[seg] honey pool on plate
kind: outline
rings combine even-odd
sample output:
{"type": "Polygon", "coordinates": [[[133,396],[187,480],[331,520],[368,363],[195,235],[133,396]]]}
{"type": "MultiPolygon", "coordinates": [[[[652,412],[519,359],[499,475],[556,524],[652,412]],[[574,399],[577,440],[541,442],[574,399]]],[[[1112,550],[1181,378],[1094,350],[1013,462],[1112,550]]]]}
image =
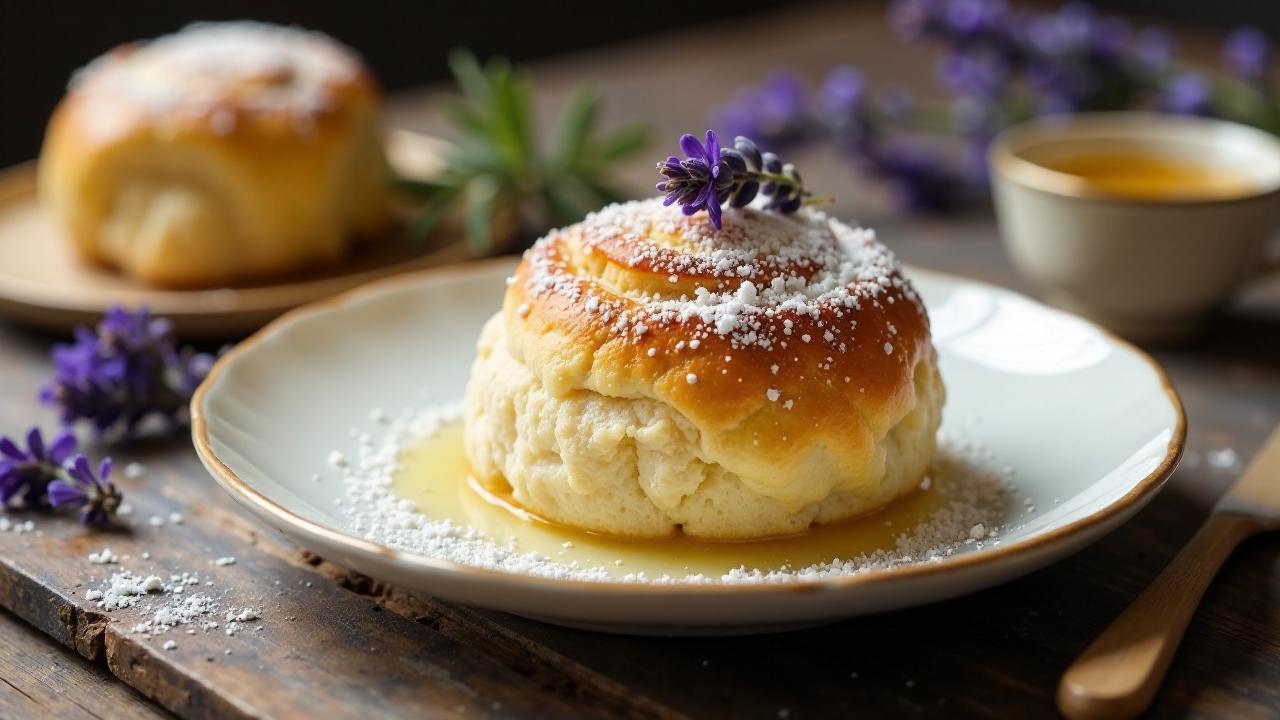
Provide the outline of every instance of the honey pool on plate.
{"type": "Polygon", "coordinates": [[[1222,199],[1249,195],[1257,186],[1245,173],[1206,161],[1195,161],[1167,154],[1135,149],[1106,152],[1082,152],[1052,159],[1036,159],[1037,163],[1049,169],[1077,177],[1090,189],[1109,196],[1142,200],[1222,199]]]}
{"type": "Polygon", "coordinates": [[[681,537],[644,541],[623,539],[578,531],[535,519],[499,497],[492,496],[471,480],[462,446],[462,423],[443,424],[434,434],[416,441],[400,454],[400,468],[390,487],[392,494],[415,503],[418,511],[433,521],[447,520],[479,530],[498,544],[513,542],[520,553],[536,552],[565,565],[605,568],[615,579],[642,572],[648,577],[704,575],[715,579],[739,567],[767,572],[787,568],[801,568],[838,559],[847,559],[895,549],[898,539],[948,504],[963,478],[961,465],[940,457],[922,488],[880,510],[857,519],[815,527],[803,535],[746,542],[704,542],[681,537]]]}

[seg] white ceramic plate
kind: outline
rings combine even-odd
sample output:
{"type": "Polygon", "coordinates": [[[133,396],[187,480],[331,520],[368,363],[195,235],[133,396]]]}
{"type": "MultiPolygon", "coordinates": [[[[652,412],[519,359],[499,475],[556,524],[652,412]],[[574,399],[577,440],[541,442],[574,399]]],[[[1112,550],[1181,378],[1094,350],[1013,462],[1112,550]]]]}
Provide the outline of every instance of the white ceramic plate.
{"type": "Polygon", "coordinates": [[[823,581],[766,585],[649,585],[556,580],[476,568],[388,548],[352,535],[334,502],[342,488],[311,481],[332,448],[352,448],[349,428],[365,423],[371,407],[401,407],[425,385],[440,399],[461,396],[481,323],[498,307],[513,262],[502,260],[383,280],[335,299],[288,313],[222,358],[196,396],[192,411],[195,446],[207,468],[235,499],[311,551],[360,572],[453,601],[490,607],[563,624],[628,632],[676,633],[757,631],[824,621],[938,601],[1007,581],[1077,551],[1128,519],[1154,495],[1172,470],[1184,444],[1185,422],[1179,399],[1162,371],[1149,357],[1091,324],[1003,289],[921,270],[910,271],[930,310],[948,394],[944,423],[983,445],[1015,469],[1017,487],[1035,506],[1003,534],[1001,544],[960,553],[940,562],[912,565],[823,581]]]}

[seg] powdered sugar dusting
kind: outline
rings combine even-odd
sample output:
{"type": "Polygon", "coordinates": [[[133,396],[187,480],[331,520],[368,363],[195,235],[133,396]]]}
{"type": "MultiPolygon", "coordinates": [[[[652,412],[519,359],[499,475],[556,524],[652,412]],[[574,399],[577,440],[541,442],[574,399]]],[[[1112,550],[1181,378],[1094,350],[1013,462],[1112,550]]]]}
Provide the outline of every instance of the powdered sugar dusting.
{"type": "Polygon", "coordinates": [[[461,405],[451,404],[404,412],[386,424],[382,437],[361,436],[359,451],[345,471],[345,493],[339,504],[354,531],[366,539],[394,548],[470,566],[542,577],[604,582],[647,583],[771,583],[815,580],[858,574],[911,564],[939,562],[957,553],[999,543],[1010,489],[1007,478],[987,468],[991,463],[985,450],[956,436],[940,434],[939,462],[949,466],[947,475],[958,478],[945,503],[923,521],[897,535],[893,548],[801,567],[761,568],[738,567],[718,576],[696,575],[649,577],[642,573],[622,573],[615,567],[582,565],[575,561],[567,563],[535,552],[524,552],[512,542],[502,542],[474,528],[448,519],[430,519],[390,490],[399,470],[402,451],[439,431],[446,423],[460,422],[461,405]],[[980,538],[974,536],[974,527],[984,528],[980,538]]]}
{"type": "MultiPolygon", "coordinates": [[[[208,633],[221,627],[215,615],[223,610],[227,597],[212,590],[214,582],[193,571],[169,575],[167,580],[158,575],[139,575],[127,569],[114,573],[98,587],[85,592],[85,600],[108,612],[132,609],[144,611],[143,619],[130,626],[129,633],[151,636],[161,635],[179,626],[188,626],[188,635],[199,631],[208,633]]],[[[245,623],[259,620],[261,610],[245,606],[226,608],[225,634],[232,635],[245,623]]]]}
{"type": "Polygon", "coordinates": [[[816,323],[817,335],[803,334],[802,342],[824,342],[835,352],[845,352],[857,322],[845,316],[869,303],[909,301],[922,316],[925,308],[911,285],[901,277],[893,254],[876,240],[874,230],[848,226],[810,208],[786,217],[752,208],[725,211],[724,227],[717,233],[704,219],[686,217],[675,208],[662,206],[661,197],[612,205],[589,215],[580,225],[553,231],[528,252],[527,291],[532,298],[554,294],[582,304],[617,333],[638,339],[654,327],[687,326],[691,341],[712,335],[728,338],[734,347],[784,348],[798,317],[816,323]],[[695,287],[647,292],[614,289],[582,272],[567,256],[577,252],[601,255],[630,269],[667,277],[667,287],[687,278],[695,287]]]}
{"type": "Polygon", "coordinates": [[[205,118],[218,135],[234,131],[237,117],[228,108],[252,112],[289,112],[299,130],[308,129],[311,117],[335,107],[334,85],[350,81],[361,72],[361,61],[351,50],[322,33],[250,21],[194,23],[171,35],[108,53],[74,74],[69,89],[126,98],[145,111],[158,116],[179,112],[205,118]]]}

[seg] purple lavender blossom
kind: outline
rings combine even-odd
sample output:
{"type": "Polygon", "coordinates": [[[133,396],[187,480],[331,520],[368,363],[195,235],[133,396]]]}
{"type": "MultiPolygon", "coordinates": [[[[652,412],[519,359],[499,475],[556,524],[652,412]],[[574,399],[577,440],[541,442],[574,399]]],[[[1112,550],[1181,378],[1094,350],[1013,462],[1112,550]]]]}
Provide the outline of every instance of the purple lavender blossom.
{"type": "Polygon", "coordinates": [[[1131,49],[1131,56],[1135,62],[1139,71],[1149,74],[1159,73],[1165,71],[1171,63],[1175,49],[1175,42],[1171,34],[1160,28],[1145,28],[1135,35],[1131,49]]]}
{"type": "Polygon", "coordinates": [[[1007,7],[1003,0],[952,0],[947,3],[943,13],[944,22],[950,34],[960,40],[976,39],[998,25],[1007,7]]]}
{"type": "Polygon", "coordinates": [[[960,205],[966,191],[966,185],[943,154],[920,144],[894,139],[885,143],[866,155],[869,170],[887,183],[895,205],[900,211],[915,212],[949,212],[960,205]]]}
{"type": "Polygon", "coordinates": [[[842,148],[855,149],[869,138],[871,125],[869,114],[872,109],[868,107],[865,79],[858,69],[847,65],[840,65],[833,68],[828,72],[818,92],[818,105],[822,112],[822,122],[836,144],[842,148]]]}
{"type": "Polygon", "coordinates": [[[729,136],[750,136],[767,147],[779,147],[800,138],[811,125],[810,111],[804,86],[795,74],[785,71],[774,71],[760,85],[743,89],[735,99],[719,108],[713,114],[713,122],[729,136]]]}
{"type": "Polygon", "coordinates": [[[752,140],[744,136],[736,137],[733,148],[721,149],[715,131],[707,130],[705,144],[692,135],[685,134],[680,141],[686,160],[673,156],[657,165],[658,172],[665,179],[656,185],[658,191],[668,193],[663,205],[680,204],[684,215],[692,215],[705,209],[717,231],[722,225],[721,203],[730,202],[733,207],[744,207],[754,199],[758,193],[769,198],[762,208],[787,215],[799,209],[809,195],[794,165],[782,162],[773,152],[762,153],[752,140]]]}
{"type": "Polygon", "coordinates": [[[53,470],[61,466],[76,449],[77,441],[71,433],[64,431],[55,438],[52,444],[46,444],[38,427],[32,427],[27,434],[25,450],[9,437],[0,436],[0,506],[6,505],[16,498],[23,507],[34,507],[44,504],[48,486],[53,470]]]}
{"type": "Polygon", "coordinates": [[[937,70],[939,79],[943,86],[956,93],[986,98],[995,98],[1002,92],[1008,79],[1010,68],[998,54],[989,50],[976,49],[948,53],[940,62],[937,70]]]}
{"type": "Polygon", "coordinates": [[[133,313],[117,305],[109,310],[94,332],[84,327],[76,329],[73,343],[56,345],[52,351],[55,373],[53,382],[41,390],[40,397],[43,402],[60,408],[63,423],[69,425],[79,420],[88,420],[99,433],[106,435],[127,435],[136,432],[143,421],[153,417],[160,418],[169,430],[185,424],[188,403],[195,389],[207,373],[212,363],[212,356],[177,346],[171,324],[163,318],[153,318],[145,307],[133,313]]]}
{"type": "Polygon", "coordinates": [[[848,65],[839,65],[830,69],[825,77],[818,94],[820,107],[826,115],[852,112],[857,110],[865,99],[866,84],[864,76],[858,68],[848,65]]]}
{"type": "Polygon", "coordinates": [[[1035,18],[1030,25],[1028,39],[1035,50],[1042,54],[1060,56],[1072,54],[1078,55],[1092,48],[1096,26],[1093,9],[1085,3],[1074,2],[1064,5],[1056,12],[1043,14],[1035,18]]]}
{"type": "Polygon", "coordinates": [[[1259,29],[1252,27],[1243,27],[1234,31],[1225,38],[1222,52],[1224,65],[1231,74],[1250,82],[1259,82],[1264,78],[1269,60],[1270,48],[1266,37],[1259,29]]]}
{"type": "Polygon", "coordinates": [[[111,458],[104,458],[95,474],[84,455],[76,454],[77,442],[73,434],[64,430],[48,445],[37,426],[27,432],[25,450],[10,437],[0,435],[0,507],[8,506],[14,499],[23,508],[60,507],[74,504],[81,509],[80,520],[86,524],[105,525],[120,506],[122,495],[108,479],[111,467],[111,458]]]}
{"type": "Polygon", "coordinates": [[[1170,113],[1200,115],[1209,113],[1212,96],[1212,87],[1208,79],[1201,73],[1194,71],[1185,71],[1176,76],[1165,88],[1159,101],[1160,109],[1170,113]]]}
{"type": "Polygon", "coordinates": [[[937,80],[953,96],[950,108],[937,105],[915,113],[909,103],[885,103],[871,95],[856,67],[841,66],[831,71],[817,96],[808,130],[796,132],[801,137],[815,137],[820,130],[863,168],[890,183],[904,208],[914,210],[947,210],[976,195],[973,191],[986,181],[985,149],[996,132],[1011,122],[1041,115],[1150,108],[1176,113],[1219,114],[1280,133],[1280,110],[1265,81],[1271,57],[1267,37],[1249,27],[1230,34],[1223,48],[1223,61],[1229,73],[1261,90],[1246,103],[1237,89],[1194,70],[1180,70],[1174,63],[1175,42],[1169,33],[1157,27],[1136,30],[1120,18],[1099,14],[1086,2],[1071,2],[1049,11],[1014,9],[1004,0],[891,0],[887,14],[890,26],[908,41],[935,40],[945,51],[936,68],[937,80]],[[938,130],[952,134],[945,148],[920,146],[921,139],[938,130]]]}
{"type": "Polygon", "coordinates": [[[79,507],[81,522],[88,525],[106,525],[119,507],[122,495],[108,478],[112,468],[112,461],[109,457],[101,460],[96,475],[85,455],[77,455],[66,467],[65,476],[51,481],[48,487],[48,502],[55,508],[71,505],[79,507]]]}
{"type": "Polygon", "coordinates": [[[729,197],[733,184],[734,174],[727,161],[722,160],[718,139],[715,131],[707,130],[705,144],[689,133],[680,138],[681,149],[688,158],[682,160],[672,155],[663,163],[658,163],[658,171],[665,179],[655,186],[658,191],[668,193],[663,205],[680,204],[684,215],[692,215],[703,210],[707,211],[713,224],[719,230],[721,226],[721,203],[729,197]]]}

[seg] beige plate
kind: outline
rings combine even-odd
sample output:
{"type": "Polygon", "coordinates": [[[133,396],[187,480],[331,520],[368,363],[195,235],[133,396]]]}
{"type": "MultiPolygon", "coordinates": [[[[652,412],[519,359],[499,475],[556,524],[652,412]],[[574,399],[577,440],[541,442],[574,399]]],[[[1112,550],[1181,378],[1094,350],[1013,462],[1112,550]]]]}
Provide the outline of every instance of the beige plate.
{"type": "Polygon", "coordinates": [[[906,607],[960,595],[1017,577],[1084,547],[1131,516],[1154,495],[1173,468],[1186,435],[1181,403],[1161,369],[1146,355],[1087,322],[996,287],[921,270],[909,271],[929,309],[948,395],[943,427],[981,444],[1012,469],[1019,493],[1034,505],[1009,526],[999,545],[972,548],[945,559],[827,580],[768,585],[681,585],[594,583],[512,574],[468,566],[375,544],[354,533],[335,503],[344,490],[325,462],[331,449],[357,455],[350,428],[377,430],[367,417],[372,406],[396,410],[423,390],[439,401],[461,396],[474,355],[474,341],[484,320],[499,306],[512,262],[499,260],[390,279],[288,314],[221,358],[192,401],[194,445],[206,467],[237,501],[309,550],[362,573],[454,601],[482,605],[563,624],[618,631],[677,634],[760,631],[906,607]],[[313,473],[333,480],[314,482],[313,473]]]}
{"type": "MultiPolygon", "coordinates": [[[[147,305],[153,312],[170,317],[183,337],[222,337],[248,333],[287,310],[358,286],[371,280],[464,258],[466,252],[458,245],[425,254],[393,239],[350,260],[344,267],[317,274],[299,276],[272,284],[204,290],[160,289],[143,285],[115,272],[82,262],[53,220],[43,212],[36,198],[34,162],[0,171],[0,313],[29,324],[60,331],[95,322],[111,304],[147,305]]],[[[392,132],[389,142],[393,163],[399,171],[407,167],[430,168],[439,141],[401,132],[392,132]]]]}

